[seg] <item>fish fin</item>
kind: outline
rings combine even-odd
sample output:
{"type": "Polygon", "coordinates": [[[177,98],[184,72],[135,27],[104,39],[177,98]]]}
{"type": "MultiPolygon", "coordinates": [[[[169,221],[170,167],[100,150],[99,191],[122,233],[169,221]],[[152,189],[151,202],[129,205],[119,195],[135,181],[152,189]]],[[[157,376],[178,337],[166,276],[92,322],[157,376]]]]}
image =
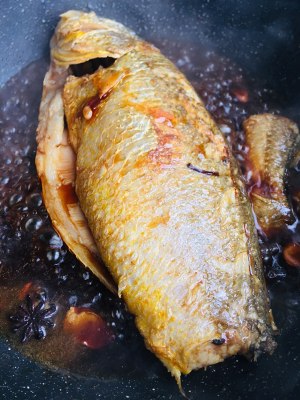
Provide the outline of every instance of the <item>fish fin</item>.
{"type": "Polygon", "coordinates": [[[62,89],[66,76],[66,71],[52,64],[45,78],[42,102],[40,107],[39,124],[37,132],[37,141],[38,145],[36,159],[36,165],[39,177],[42,183],[43,197],[46,208],[51,218],[54,228],[60,235],[69,248],[82,263],[91,270],[110,291],[116,294],[116,287],[111,276],[99,256],[95,242],[89,229],[88,224],[79,204],[75,190],[75,155],[67,139],[68,133],[64,126],[64,117],[62,93],[62,89]]]}

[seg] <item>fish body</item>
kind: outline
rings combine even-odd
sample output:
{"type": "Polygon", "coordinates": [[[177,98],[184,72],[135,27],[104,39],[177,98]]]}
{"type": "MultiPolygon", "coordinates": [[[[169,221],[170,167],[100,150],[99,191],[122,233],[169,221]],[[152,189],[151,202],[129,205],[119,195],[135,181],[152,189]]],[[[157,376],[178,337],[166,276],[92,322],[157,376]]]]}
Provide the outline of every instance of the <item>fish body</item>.
{"type": "Polygon", "coordinates": [[[287,168],[292,161],[296,152],[299,147],[300,139],[298,127],[295,123],[287,118],[281,116],[269,114],[262,114],[258,115],[253,115],[244,121],[243,128],[244,127],[248,152],[247,156],[248,162],[248,167],[251,172],[251,179],[252,185],[250,193],[251,200],[258,224],[263,233],[269,235],[277,232],[286,225],[294,222],[294,218],[291,207],[288,201],[285,185],[287,168]]]}
{"type": "Polygon", "coordinates": [[[69,76],[59,90],[68,127],[68,140],[71,144],[76,158],[76,171],[74,182],[79,203],[101,257],[117,285],[119,294],[125,301],[147,345],[179,381],[181,374],[222,361],[230,355],[273,350],[272,332],[273,322],[266,291],[259,248],[250,205],[238,168],[224,137],[192,87],[180,71],[153,46],[139,38],[119,24],[115,25],[94,15],[71,11],[63,15],[52,41],[52,59],[55,67],[66,71],[70,64],[81,63],[96,57],[113,57],[116,61],[107,68],[100,67],[95,73],[81,77],[69,76]]]}

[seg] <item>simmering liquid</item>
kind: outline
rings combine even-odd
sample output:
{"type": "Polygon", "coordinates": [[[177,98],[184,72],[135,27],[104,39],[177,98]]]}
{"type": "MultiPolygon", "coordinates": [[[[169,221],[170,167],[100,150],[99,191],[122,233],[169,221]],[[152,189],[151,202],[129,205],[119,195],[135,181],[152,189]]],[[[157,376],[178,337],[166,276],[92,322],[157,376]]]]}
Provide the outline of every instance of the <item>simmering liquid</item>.
{"type": "MultiPolygon", "coordinates": [[[[43,59],[31,64],[16,75],[0,90],[0,329],[3,336],[24,353],[47,365],[64,369],[77,374],[107,378],[122,376],[145,376],[150,378],[165,373],[164,367],[146,348],[123,302],[106,290],[94,276],[78,262],[53,229],[42,200],[41,189],[35,167],[36,142],[35,137],[43,78],[48,66],[43,59]],[[45,308],[54,307],[55,313],[48,319],[54,322],[54,327],[45,327],[45,337],[42,341],[32,337],[22,343],[23,327],[13,333],[9,316],[17,314],[20,303],[28,308],[28,294],[36,307],[41,301],[45,308]],[[66,316],[70,308],[76,321],[71,327],[66,324],[66,316]]],[[[273,93],[256,85],[245,77],[243,71],[227,59],[209,51],[195,52],[173,47],[168,42],[158,46],[167,53],[192,83],[226,136],[242,169],[245,156],[244,135],[241,129],[241,122],[251,114],[265,112],[281,112],[275,106],[279,103],[273,93]]],[[[287,243],[300,241],[298,222],[289,227],[271,242],[260,238],[266,277],[276,322],[279,327],[293,327],[296,312],[299,307],[299,270],[286,264],[282,255],[282,249],[287,243]]],[[[300,189],[300,171],[296,167],[289,172],[289,194],[291,198],[295,197],[300,189]]],[[[295,214],[300,213],[299,205],[294,200],[293,205],[295,214]]]]}

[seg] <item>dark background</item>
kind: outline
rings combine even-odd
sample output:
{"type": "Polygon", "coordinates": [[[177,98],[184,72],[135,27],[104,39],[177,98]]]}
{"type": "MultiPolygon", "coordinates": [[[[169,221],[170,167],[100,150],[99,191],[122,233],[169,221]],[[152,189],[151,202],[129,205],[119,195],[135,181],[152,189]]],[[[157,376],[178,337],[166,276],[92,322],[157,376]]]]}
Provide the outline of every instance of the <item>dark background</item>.
{"type": "MultiPolygon", "coordinates": [[[[300,1],[239,1],[235,0],[195,1],[146,0],[134,1],[99,1],[38,1],[2,1],[0,3],[0,85],[30,62],[48,54],[48,43],[61,12],[71,9],[94,10],[100,15],[118,20],[134,30],[144,38],[177,38],[184,42],[204,43],[236,61],[250,76],[264,82],[280,96],[287,109],[298,110],[300,99],[300,1]]],[[[185,388],[191,391],[193,399],[294,399],[300,399],[300,317],[292,306],[288,309],[281,307],[281,298],[274,298],[275,303],[282,323],[281,337],[278,350],[272,357],[265,356],[256,364],[251,364],[242,359],[233,359],[226,361],[226,367],[215,366],[208,372],[193,373],[185,388]]],[[[72,377],[44,369],[19,354],[2,341],[0,345],[0,394],[2,399],[93,399],[180,399],[176,385],[167,374],[159,380],[138,381],[130,378],[116,381],[100,381],[72,377]]],[[[298,295],[291,298],[291,302],[299,301],[299,288],[298,295]]]]}
{"type": "Polygon", "coordinates": [[[48,43],[60,13],[69,9],[93,10],[106,17],[115,19],[130,27],[143,37],[171,37],[196,41],[207,41],[226,55],[229,55],[255,76],[266,78],[270,84],[289,97],[298,95],[300,84],[300,2],[296,0],[263,0],[257,1],[225,0],[182,0],[176,1],[166,0],[114,1],[110,0],[78,1],[67,0],[61,1],[25,0],[0,1],[0,44],[1,54],[0,85],[19,70],[33,60],[48,52],[48,43]]]}

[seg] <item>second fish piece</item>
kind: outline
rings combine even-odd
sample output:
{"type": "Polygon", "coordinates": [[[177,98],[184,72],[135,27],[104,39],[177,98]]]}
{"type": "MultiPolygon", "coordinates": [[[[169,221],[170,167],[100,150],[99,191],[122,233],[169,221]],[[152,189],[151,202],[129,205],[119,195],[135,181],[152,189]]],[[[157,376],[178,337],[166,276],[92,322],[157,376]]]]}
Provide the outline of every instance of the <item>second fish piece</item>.
{"type": "Polygon", "coordinates": [[[292,121],[285,117],[269,114],[262,114],[260,115],[253,115],[246,120],[243,125],[246,136],[246,144],[249,149],[248,156],[248,168],[252,174],[250,179],[252,184],[250,196],[260,229],[267,235],[274,233],[288,224],[292,223],[294,219],[286,194],[285,185],[287,166],[293,158],[300,141],[299,133],[297,125],[292,121]]]}

